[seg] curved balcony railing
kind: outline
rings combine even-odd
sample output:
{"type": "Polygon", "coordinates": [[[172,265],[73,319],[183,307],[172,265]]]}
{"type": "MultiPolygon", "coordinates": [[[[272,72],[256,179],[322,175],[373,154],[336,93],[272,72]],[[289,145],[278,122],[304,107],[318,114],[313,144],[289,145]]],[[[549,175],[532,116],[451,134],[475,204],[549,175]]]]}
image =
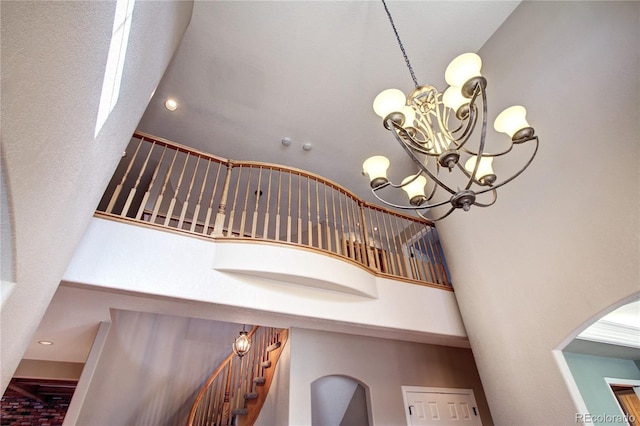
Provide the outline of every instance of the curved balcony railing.
{"type": "Polygon", "coordinates": [[[147,224],[174,231],[216,239],[258,240],[309,248],[359,264],[377,275],[451,290],[451,283],[437,233],[433,223],[364,202],[342,186],[307,171],[265,163],[230,160],[208,154],[147,134],[136,131],[98,207],[96,215],[147,224]]]}

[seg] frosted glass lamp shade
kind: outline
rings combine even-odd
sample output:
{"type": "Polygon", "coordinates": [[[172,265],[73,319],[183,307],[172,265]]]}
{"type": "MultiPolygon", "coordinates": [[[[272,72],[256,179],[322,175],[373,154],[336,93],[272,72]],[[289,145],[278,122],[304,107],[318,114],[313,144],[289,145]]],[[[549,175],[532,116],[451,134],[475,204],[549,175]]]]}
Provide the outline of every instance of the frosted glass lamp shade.
{"type": "Polygon", "coordinates": [[[403,125],[403,127],[412,127],[414,126],[415,116],[415,110],[410,106],[404,106],[401,111],[401,112],[405,117],[405,121],[403,125]]]}
{"type": "Polygon", "coordinates": [[[382,156],[372,156],[366,160],[363,164],[363,170],[369,177],[371,181],[371,187],[376,187],[388,182],[386,174],[388,168],[390,164],[390,162],[386,157],[382,156]]]}
{"type": "Polygon", "coordinates": [[[513,139],[514,135],[519,131],[530,127],[526,119],[526,109],[522,106],[512,106],[501,112],[497,117],[494,123],[494,127],[496,131],[505,133],[513,139]]]}
{"type": "MultiPolygon", "coordinates": [[[[475,179],[479,182],[484,185],[489,185],[495,182],[496,178],[492,165],[493,157],[481,157],[479,166],[475,176],[475,179]]],[[[476,165],[477,160],[478,156],[472,156],[465,164],[465,169],[471,174],[472,174],[476,165]]]]}
{"type": "Polygon", "coordinates": [[[373,105],[374,110],[377,115],[384,119],[391,113],[396,112],[401,112],[406,103],[406,97],[403,92],[397,89],[388,89],[379,93],[374,100],[373,105]]]}
{"type": "Polygon", "coordinates": [[[445,79],[448,84],[452,86],[462,87],[470,78],[482,76],[480,72],[482,64],[481,58],[476,53],[465,53],[458,56],[451,61],[445,72],[445,79]]]}
{"type": "Polygon", "coordinates": [[[402,188],[407,194],[409,198],[411,204],[415,205],[419,205],[423,203],[426,199],[424,188],[427,182],[426,178],[423,176],[418,176],[416,179],[415,176],[409,176],[402,180],[402,188]]]}
{"type": "Polygon", "coordinates": [[[444,105],[456,112],[461,106],[469,103],[469,99],[464,97],[461,92],[460,87],[455,86],[451,86],[445,90],[442,98],[444,105]]]}

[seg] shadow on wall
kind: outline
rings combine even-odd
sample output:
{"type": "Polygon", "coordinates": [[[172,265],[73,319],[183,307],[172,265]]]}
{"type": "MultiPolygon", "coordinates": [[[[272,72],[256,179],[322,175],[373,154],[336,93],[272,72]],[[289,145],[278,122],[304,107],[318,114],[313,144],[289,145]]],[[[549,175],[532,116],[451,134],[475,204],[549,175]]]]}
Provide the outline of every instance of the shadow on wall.
{"type": "Polygon", "coordinates": [[[338,426],[342,425],[357,426],[370,426],[370,408],[368,394],[368,388],[359,381],[347,376],[333,375],[322,377],[311,383],[312,426],[338,426]]]}

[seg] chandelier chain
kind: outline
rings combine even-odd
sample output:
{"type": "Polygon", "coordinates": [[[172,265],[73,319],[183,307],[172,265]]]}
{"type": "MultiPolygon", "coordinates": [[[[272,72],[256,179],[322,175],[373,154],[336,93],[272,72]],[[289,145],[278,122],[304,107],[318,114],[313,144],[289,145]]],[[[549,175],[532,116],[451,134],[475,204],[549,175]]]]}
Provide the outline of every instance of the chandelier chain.
{"type": "Polygon", "coordinates": [[[383,4],[389,20],[394,32],[398,43],[404,58],[405,62],[413,80],[415,87],[419,87],[419,85],[416,77],[404,47],[397,30],[390,12],[385,1],[386,0],[381,0],[383,4]]]}

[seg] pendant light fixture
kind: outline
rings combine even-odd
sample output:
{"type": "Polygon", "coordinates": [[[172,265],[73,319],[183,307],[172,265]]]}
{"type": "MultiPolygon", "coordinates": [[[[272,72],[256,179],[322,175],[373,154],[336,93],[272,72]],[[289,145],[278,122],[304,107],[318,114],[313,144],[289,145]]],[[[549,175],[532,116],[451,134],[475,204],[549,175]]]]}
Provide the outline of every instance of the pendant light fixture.
{"type": "Polygon", "coordinates": [[[243,323],[243,330],[239,332],[239,336],[234,340],[232,347],[233,351],[237,356],[241,358],[248,353],[251,347],[251,340],[247,333],[245,329],[245,325],[243,323]]]}
{"type": "Polygon", "coordinates": [[[415,171],[396,185],[386,177],[390,162],[386,157],[378,155],[368,158],[363,165],[363,172],[369,176],[372,190],[378,200],[394,208],[415,210],[418,215],[426,219],[437,220],[443,219],[457,209],[469,210],[472,206],[487,207],[495,203],[497,196],[496,190],[516,178],[531,164],[538,150],[538,138],[526,119],[526,109],[520,105],[508,108],[498,115],[494,123],[495,130],[507,134],[510,140],[506,148],[494,153],[486,151],[487,103],[486,91],[487,81],[481,74],[482,59],[475,53],[465,53],[456,57],[445,70],[445,79],[449,86],[442,94],[432,85],[419,85],[386,3],[381,0],[416,88],[406,97],[402,91],[395,89],[384,90],[374,99],[373,109],[383,120],[384,127],[389,130],[416,167],[415,171]],[[492,162],[502,160],[515,148],[527,145],[530,152],[519,169],[505,178],[494,171],[492,162]],[[402,188],[410,199],[408,205],[399,205],[386,201],[380,194],[388,188],[402,188]],[[435,218],[425,216],[430,209],[448,205],[445,211],[435,218]],[[480,128],[480,135],[473,135],[477,124],[480,128]],[[462,176],[451,179],[456,173],[462,176]]]}

